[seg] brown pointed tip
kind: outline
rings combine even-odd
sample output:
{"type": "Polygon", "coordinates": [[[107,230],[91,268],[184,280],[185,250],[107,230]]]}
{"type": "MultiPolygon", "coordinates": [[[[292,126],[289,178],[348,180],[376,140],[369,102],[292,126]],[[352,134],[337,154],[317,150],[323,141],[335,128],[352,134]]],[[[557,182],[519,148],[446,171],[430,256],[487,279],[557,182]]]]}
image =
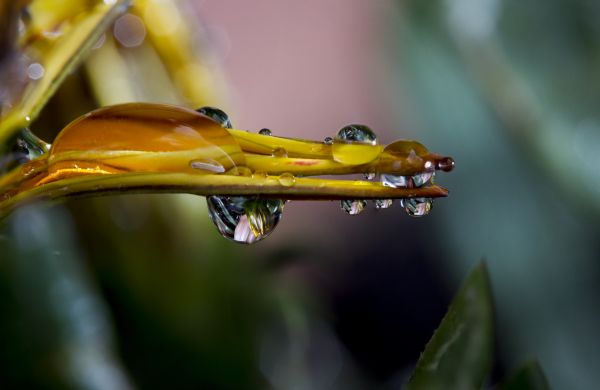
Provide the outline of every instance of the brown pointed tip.
{"type": "Polygon", "coordinates": [[[453,170],[455,163],[454,159],[450,157],[444,157],[437,162],[437,166],[436,168],[445,172],[449,172],[453,170]]]}

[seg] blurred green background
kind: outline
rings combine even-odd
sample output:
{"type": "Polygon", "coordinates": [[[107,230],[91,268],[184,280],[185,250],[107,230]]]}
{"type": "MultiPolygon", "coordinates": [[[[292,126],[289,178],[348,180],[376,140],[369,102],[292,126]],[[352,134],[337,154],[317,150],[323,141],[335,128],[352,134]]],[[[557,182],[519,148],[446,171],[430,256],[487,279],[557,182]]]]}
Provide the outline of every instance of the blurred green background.
{"type": "MultiPolygon", "coordinates": [[[[200,27],[195,44],[205,56],[201,65],[218,75],[199,77],[198,84],[215,90],[202,101],[229,111],[235,127],[255,131],[266,126],[281,136],[320,139],[334,134],[347,123],[369,124],[386,144],[397,138],[416,138],[431,150],[456,158],[456,171],[438,176],[438,183],[450,189],[450,197],[437,201],[430,217],[411,220],[398,205],[386,211],[369,209],[356,218],[345,215],[336,202],[287,204],[283,221],[266,241],[243,247],[221,238],[208,218],[204,198],[188,195],[133,195],[69,201],[61,205],[35,205],[16,211],[0,228],[0,387],[98,389],[159,388],[254,389],[398,389],[405,382],[423,348],[442,317],[454,291],[473,264],[484,258],[490,270],[497,315],[497,352],[490,385],[529,358],[538,358],[554,389],[596,389],[600,381],[600,277],[598,233],[600,209],[600,23],[600,3],[589,0],[518,1],[514,0],[378,1],[340,0],[285,3],[272,0],[249,2],[205,0],[175,2],[200,27]]],[[[108,99],[93,77],[103,70],[108,78],[137,87],[112,97],[115,101],[138,100],[168,102],[179,101],[152,73],[144,47],[117,42],[123,64],[108,66],[94,53],[85,67],[71,75],[31,129],[49,141],[66,123],[108,99]]]]}

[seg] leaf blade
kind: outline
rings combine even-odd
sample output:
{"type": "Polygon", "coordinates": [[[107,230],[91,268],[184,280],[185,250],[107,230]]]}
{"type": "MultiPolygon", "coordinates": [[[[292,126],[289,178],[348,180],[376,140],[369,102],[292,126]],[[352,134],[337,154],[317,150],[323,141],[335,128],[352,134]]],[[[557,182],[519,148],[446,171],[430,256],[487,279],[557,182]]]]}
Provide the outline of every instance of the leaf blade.
{"type": "Polygon", "coordinates": [[[440,325],[426,346],[407,385],[407,389],[473,389],[481,387],[489,371],[491,365],[493,342],[493,326],[494,318],[491,291],[488,273],[484,263],[480,263],[470,274],[456,295],[440,325]]]}

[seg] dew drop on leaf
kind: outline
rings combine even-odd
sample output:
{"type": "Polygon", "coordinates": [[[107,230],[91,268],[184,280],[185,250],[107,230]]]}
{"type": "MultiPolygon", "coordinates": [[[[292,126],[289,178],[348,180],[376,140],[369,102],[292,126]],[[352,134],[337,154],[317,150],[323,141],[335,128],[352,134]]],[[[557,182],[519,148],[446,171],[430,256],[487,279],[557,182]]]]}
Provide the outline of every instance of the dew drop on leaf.
{"type": "Polygon", "coordinates": [[[364,200],[358,200],[346,199],[341,201],[341,209],[350,215],[357,215],[361,213],[364,209],[366,207],[366,203],[368,203],[364,200]]]}
{"type": "Polygon", "coordinates": [[[386,209],[392,206],[393,202],[393,199],[379,199],[375,200],[375,208],[378,209],[386,209]]]}
{"type": "Polygon", "coordinates": [[[282,212],[285,201],[278,199],[263,199],[255,197],[243,197],[211,196],[206,198],[210,217],[213,222],[222,236],[230,240],[241,243],[248,244],[260,241],[272,233],[282,217],[282,212]]]}
{"type": "Polygon", "coordinates": [[[425,172],[412,176],[412,178],[413,182],[416,187],[420,187],[426,184],[431,180],[434,175],[433,171],[429,172],[425,172]]]}
{"type": "Polygon", "coordinates": [[[375,134],[368,126],[355,124],[351,124],[344,127],[340,130],[336,136],[336,139],[349,142],[355,142],[368,144],[373,145],[377,145],[377,138],[375,134]]]}
{"type": "Polygon", "coordinates": [[[206,106],[195,110],[198,112],[208,117],[214,121],[220,124],[222,127],[230,129],[232,128],[232,124],[230,120],[228,115],[223,111],[214,107],[206,106]]]}
{"type": "Polygon", "coordinates": [[[381,181],[384,186],[395,188],[404,188],[409,186],[410,182],[410,177],[406,176],[400,176],[388,174],[381,174],[381,181]]]}
{"type": "Polygon", "coordinates": [[[402,199],[401,204],[404,208],[407,214],[413,217],[419,217],[427,215],[431,210],[433,206],[433,200],[430,198],[410,198],[406,199],[402,199]]]}

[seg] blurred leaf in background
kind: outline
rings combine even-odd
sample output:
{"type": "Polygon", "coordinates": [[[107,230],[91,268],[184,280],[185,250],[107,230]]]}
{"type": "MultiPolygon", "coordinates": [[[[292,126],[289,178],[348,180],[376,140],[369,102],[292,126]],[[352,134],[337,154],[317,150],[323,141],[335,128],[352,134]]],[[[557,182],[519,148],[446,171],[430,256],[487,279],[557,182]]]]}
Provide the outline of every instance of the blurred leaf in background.
{"type": "Polygon", "coordinates": [[[600,148],[598,99],[600,32],[597,22],[600,10],[596,2],[556,0],[541,3],[532,1],[462,1],[398,1],[389,26],[390,59],[399,71],[395,75],[396,94],[392,101],[406,102],[400,123],[413,130],[410,134],[437,149],[450,150],[460,168],[447,182],[453,193],[445,207],[438,210],[444,217],[437,229],[447,260],[446,269],[457,278],[469,265],[464,259],[486,258],[496,287],[501,357],[509,363],[531,356],[538,356],[555,388],[593,389],[599,382],[600,347],[598,333],[600,323],[598,278],[599,274],[598,216],[600,176],[595,164],[600,148]]]}

